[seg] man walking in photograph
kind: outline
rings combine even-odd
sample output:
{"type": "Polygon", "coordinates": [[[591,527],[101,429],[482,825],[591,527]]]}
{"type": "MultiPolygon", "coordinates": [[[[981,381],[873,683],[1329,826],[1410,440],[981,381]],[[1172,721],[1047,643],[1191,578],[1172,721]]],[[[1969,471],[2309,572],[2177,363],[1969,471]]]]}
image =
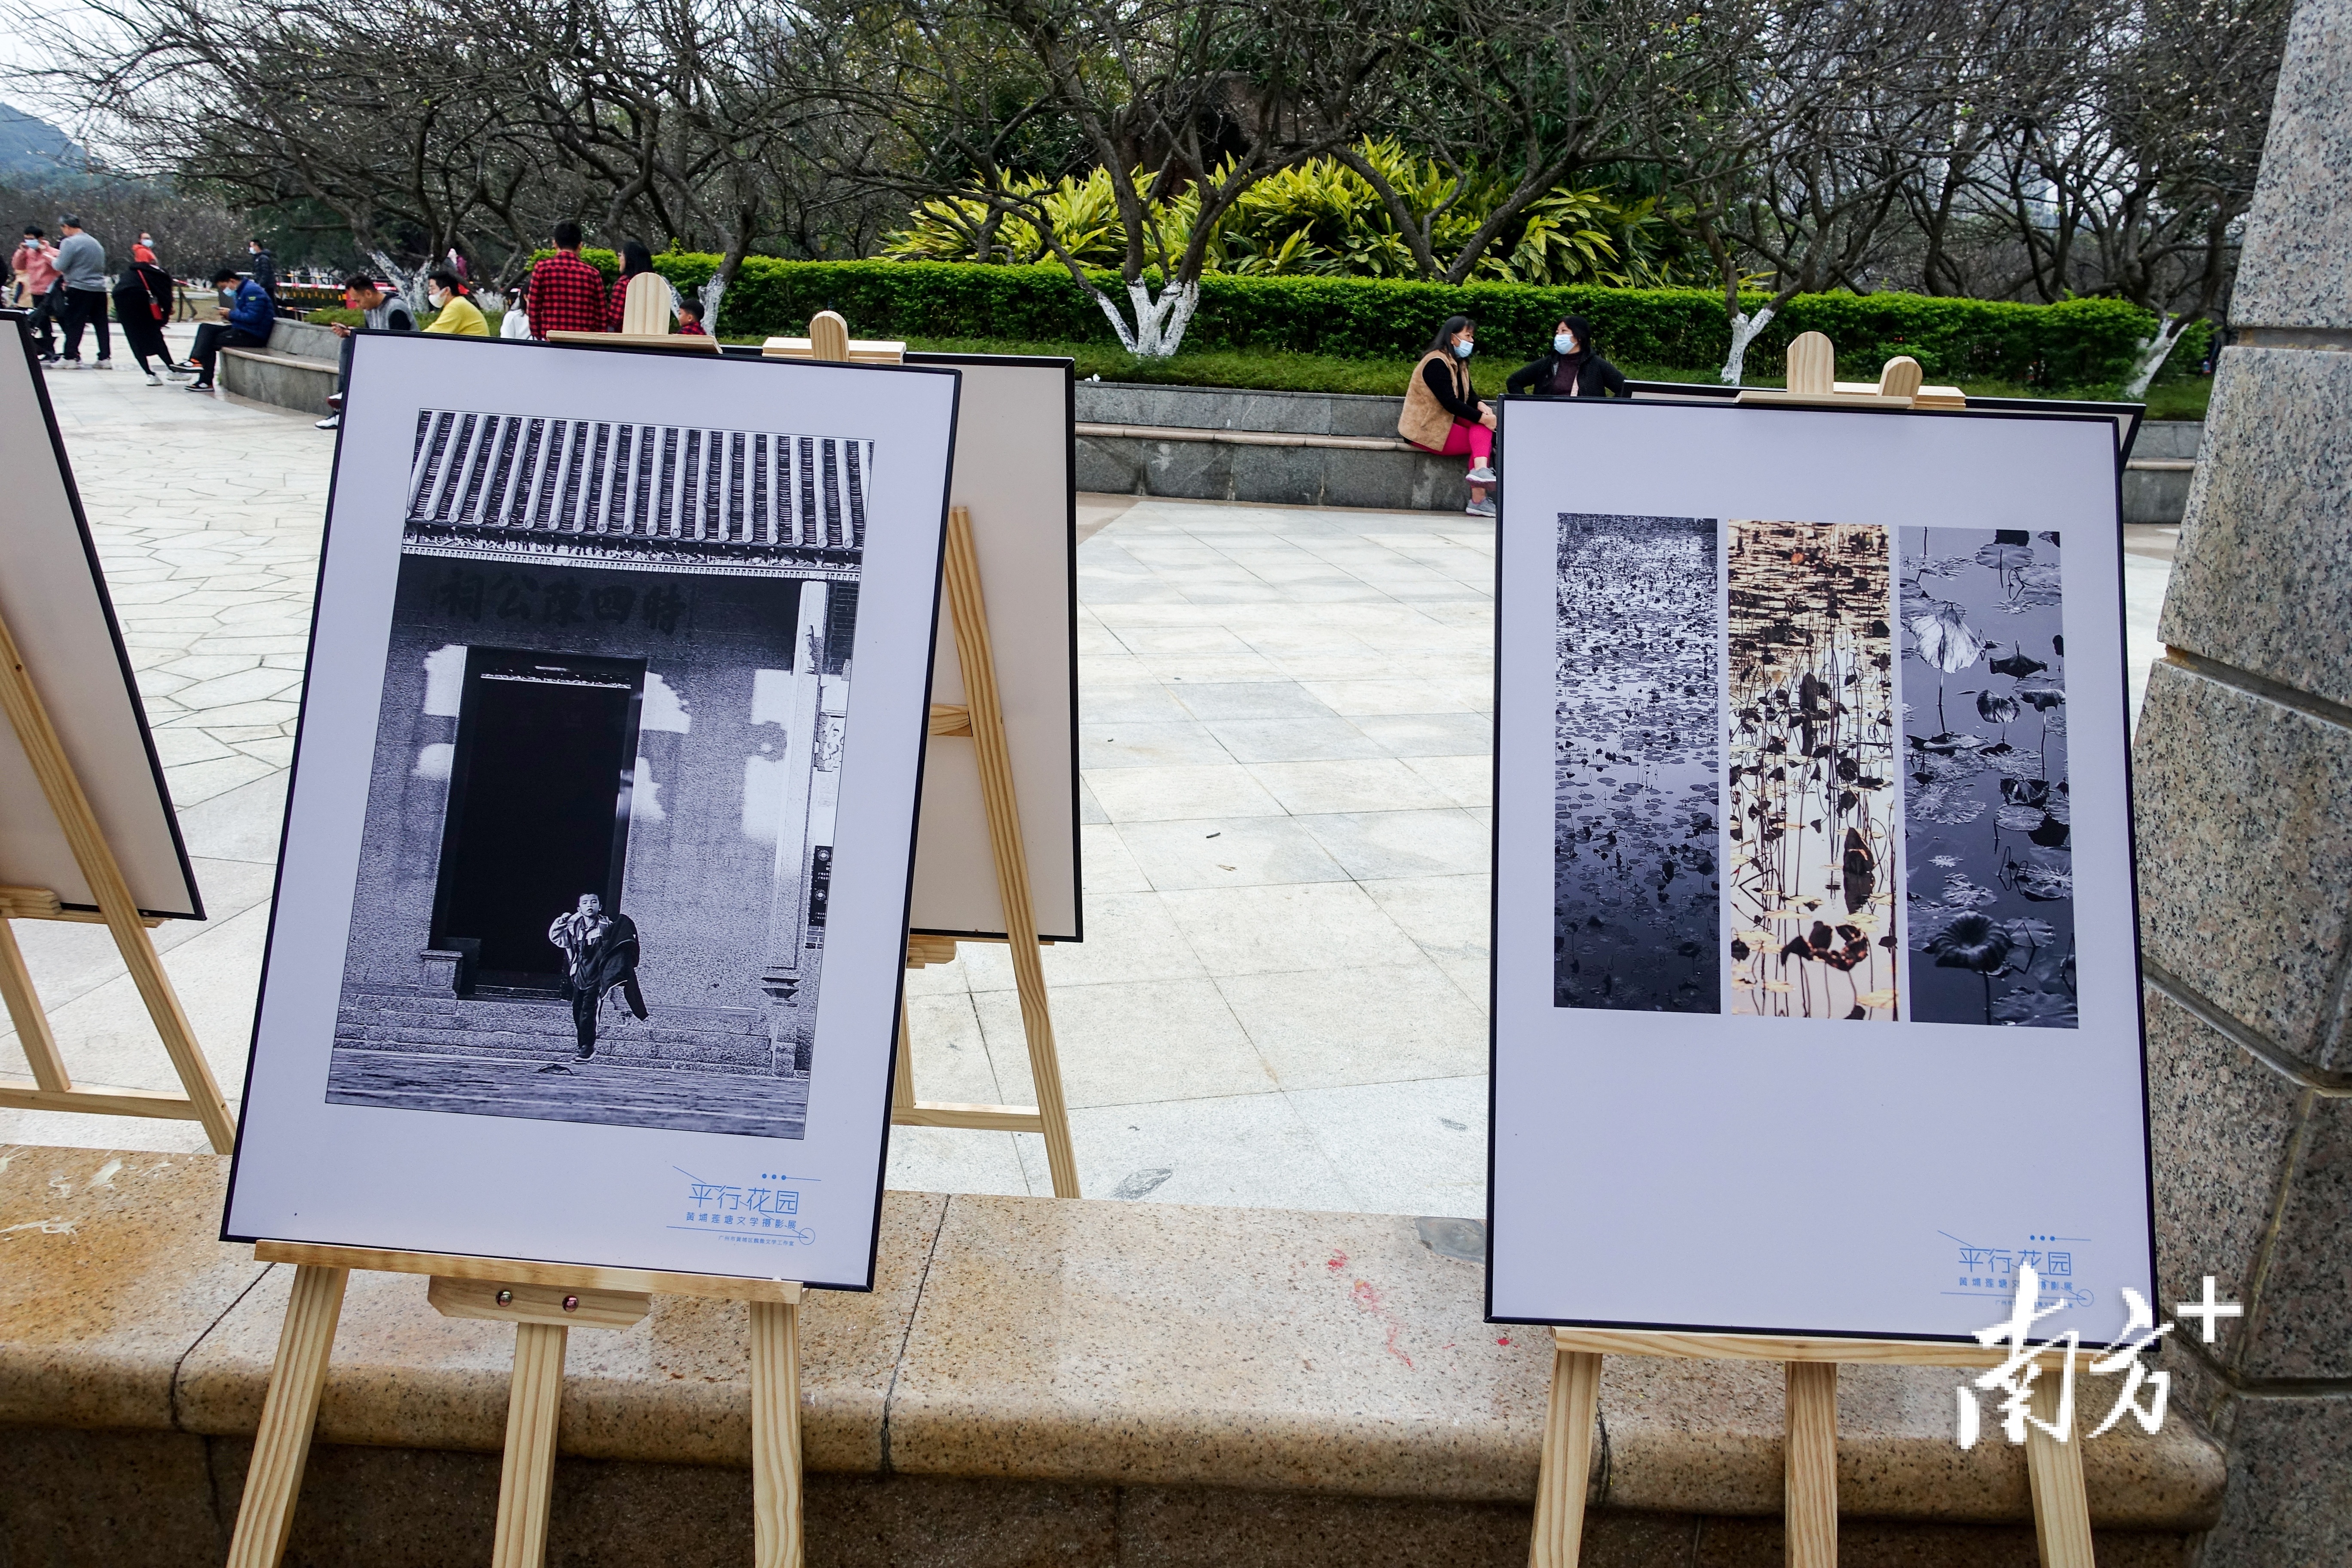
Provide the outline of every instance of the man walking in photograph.
{"type": "MultiPolygon", "coordinates": [[[[605,917],[598,894],[582,894],[575,911],[557,916],[548,931],[549,941],[564,952],[567,965],[566,990],[571,1000],[578,1042],[578,1060],[585,1061],[594,1054],[598,1010],[605,995],[618,988],[634,1016],[642,1021],[648,1016],[635,973],[641,952],[635,924],[625,913],[605,917]]],[[[538,1070],[561,1074],[571,1070],[559,1061],[538,1070]]]]}
{"type": "Polygon", "coordinates": [[[63,358],[68,364],[79,365],[79,348],[85,327],[95,322],[97,343],[96,368],[111,369],[111,340],[108,311],[106,254],[100,242],[83,230],[78,216],[68,216],[59,219],[63,238],[57,250],[56,267],[64,294],[66,329],[63,358]]]}

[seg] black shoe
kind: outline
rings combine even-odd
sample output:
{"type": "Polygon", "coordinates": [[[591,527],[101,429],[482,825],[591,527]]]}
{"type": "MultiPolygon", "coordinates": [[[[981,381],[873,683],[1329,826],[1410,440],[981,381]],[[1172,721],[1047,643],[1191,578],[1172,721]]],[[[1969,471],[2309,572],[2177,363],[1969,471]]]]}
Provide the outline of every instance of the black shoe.
{"type": "Polygon", "coordinates": [[[193,393],[208,394],[214,390],[213,384],[208,381],[200,379],[187,384],[184,389],[193,393]]]}
{"type": "Polygon", "coordinates": [[[591,1045],[581,1048],[577,1059],[582,1062],[587,1061],[594,1055],[594,1047],[591,1045]]]}

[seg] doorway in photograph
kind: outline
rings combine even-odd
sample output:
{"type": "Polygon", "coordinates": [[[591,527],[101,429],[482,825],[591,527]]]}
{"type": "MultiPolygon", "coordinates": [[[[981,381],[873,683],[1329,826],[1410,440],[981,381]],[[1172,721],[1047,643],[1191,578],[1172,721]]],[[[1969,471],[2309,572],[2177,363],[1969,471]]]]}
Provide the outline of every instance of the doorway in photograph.
{"type": "Polygon", "coordinates": [[[572,910],[583,894],[596,893],[606,910],[620,909],[646,665],[644,661],[474,647],[467,654],[432,923],[432,946],[470,955],[467,990],[558,994],[565,977],[565,953],[548,940],[550,913],[572,910]]]}

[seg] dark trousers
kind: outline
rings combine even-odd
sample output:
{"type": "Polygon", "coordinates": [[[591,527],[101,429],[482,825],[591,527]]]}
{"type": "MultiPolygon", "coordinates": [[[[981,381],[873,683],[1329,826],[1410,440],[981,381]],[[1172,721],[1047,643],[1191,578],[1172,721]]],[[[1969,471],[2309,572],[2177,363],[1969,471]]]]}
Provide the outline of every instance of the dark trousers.
{"type": "Polygon", "coordinates": [[[37,336],[40,353],[45,358],[55,355],[57,348],[52,324],[59,320],[66,306],[66,290],[54,285],[50,289],[36,297],[30,309],[28,324],[37,336]]]}
{"type": "MultiPolygon", "coordinates": [[[[572,999],[572,1009],[580,1057],[584,1059],[593,1054],[595,1043],[597,1016],[602,997],[598,993],[575,991],[572,999]]],[[[633,974],[621,983],[620,989],[632,1013],[642,1021],[648,1016],[635,978],[633,974]]]]}
{"type": "Polygon", "coordinates": [[[108,295],[101,289],[69,289],[66,291],[64,358],[78,362],[84,328],[95,322],[99,361],[108,361],[111,355],[111,343],[108,315],[108,295]]]}
{"type": "Polygon", "coordinates": [[[267,341],[224,322],[215,321],[200,324],[189,359],[199,367],[202,379],[208,384],[213,380],[218,350],[225,347],[266,348],[267,341]]]}
{"type": "Polygon", "coordinates": [[[121,301],[118,307],[118,320],[126,346],[136,359],[142,372],[151,372],[150,358],[158,359],[167,370],[173,363],[161,322],[155,321],[145,297],[121,301]]]}

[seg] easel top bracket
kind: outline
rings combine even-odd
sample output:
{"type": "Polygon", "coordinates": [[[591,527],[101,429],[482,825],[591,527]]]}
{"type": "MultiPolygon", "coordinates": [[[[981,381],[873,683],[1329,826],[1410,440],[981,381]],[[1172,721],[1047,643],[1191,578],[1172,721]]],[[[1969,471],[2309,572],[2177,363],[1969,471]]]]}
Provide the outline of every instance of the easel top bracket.
{"type": "Polygon", "coordinates": [[[1774,404],[1836,407],[1873,407],[1965,409],[1968,400],[1958,387],[1922,385],[1924,372],[1916,361],[1906,354],[1887,359],[1876,384],[1834,381],[1835,353],[1831,340],[1823,333],[1810,331],[1793,340],[1787,354],[1787,389],[1741,388],[1735,400],[1741,404],[1774,404]]]}
{"type": "Polygon", "coordinates": [[[445,1277],[448,1279],[583,1290],[679,1295],[796,1306],[804,1292],[801,1282],[681,1272],[635,1269],[264,1240],[254,1243],[256,1261],[445,1277]]]}

